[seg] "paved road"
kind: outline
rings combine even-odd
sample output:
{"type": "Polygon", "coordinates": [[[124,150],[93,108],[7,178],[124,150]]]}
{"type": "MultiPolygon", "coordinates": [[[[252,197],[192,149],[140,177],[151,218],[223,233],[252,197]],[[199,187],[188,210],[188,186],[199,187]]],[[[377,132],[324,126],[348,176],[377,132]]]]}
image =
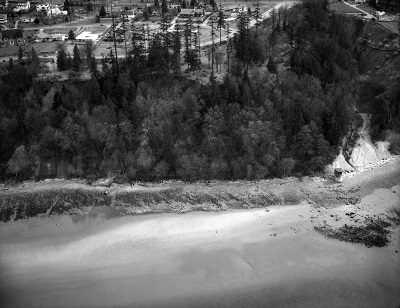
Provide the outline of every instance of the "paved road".
{"type": "Polygon", "coordinates": [[[344,1],[343,3],[345,3],[345,4],[366,14],[363,18],[368,19],[376,18],[373,15],[359,8],[357,5],[348,3],[349,2],[344,1]]]}

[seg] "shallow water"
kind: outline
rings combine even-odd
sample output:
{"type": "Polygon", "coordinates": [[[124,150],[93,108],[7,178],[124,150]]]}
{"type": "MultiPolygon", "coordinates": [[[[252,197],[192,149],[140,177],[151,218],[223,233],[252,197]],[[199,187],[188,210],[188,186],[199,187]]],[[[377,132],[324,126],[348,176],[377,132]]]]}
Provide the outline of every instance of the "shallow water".
{"type": "Polygon", "coordinates": [[[400,305],[400,256],[393,251],[399,248],[397,236],[391,247],[382,249],[372,248],[325,239],[314,231],[305,229],[298,233],[289,232],[288,226],[296,223],[299,215],[305,216],[307,208],[298,206],[272,210],[268,213],[262,210],[236,210],[220,213],[197,212],[184,214],[158,214],[142,216],[127,216],[110,219],[121,214],[103,209],[97,209],[85,217],[68,216],[37,218],[8,223],[0,223],[0,275],[2,307],[266,307],[338,307],[351,306],[374,307],[396,307],[400,305]],[[275,231],[279,236],[270,236],[275,231]]]}

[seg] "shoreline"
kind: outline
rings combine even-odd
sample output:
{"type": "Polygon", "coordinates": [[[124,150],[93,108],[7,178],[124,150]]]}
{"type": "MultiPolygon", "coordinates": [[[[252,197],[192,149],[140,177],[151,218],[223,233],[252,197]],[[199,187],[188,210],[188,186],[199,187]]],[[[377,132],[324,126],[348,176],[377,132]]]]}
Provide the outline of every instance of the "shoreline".
{"type": "Polygon", "coordinates": [[[82,184],[60,181],[31,184],[8,191],[0,191],[1,209],[5,206],[4,196],[23,213],[29,213],[29,207],[21,201],[39,205],[46,199],[42,214],[0,223],[0,294],[4,307],[48,307],[175,307],[315,307],[341,307],[345,306],[390,307],[400,304],[400,214],[393,222],[389,219],[393,209],[400,211],[400,160],[356,174],[342,183],[316,178],[271,180],[254,183],[245,181],[188,184],[182,182],[151,184],[144,186],[113,185],[109,188],[88,186],[83,190],[76,189],[82,184]],[[154,209],[186,210],[185,215],[164,212],[150,215],[133,215],[134,209],[144,211],[154,209]],[[382,234],[367,228],[371,220],[375,222],[384,221],[390,222],[382,234]],[[131,214],[115,215],[118,209],[130,209],[131,214]],[[281,200],[290,200],[300,200],[297,205],[289,205],[281,200]],[[200,205],[215,210],[191,211],[200,205]],[[354,234],[341,228],[352,225],[351,230],[359,230],[354,234]],[[259,206],[274,199],[279,204],[259,206]],[[336,235],[332,237],[316,228],[322,228],[336,235]],[[114,206],[101,206],[101,202],[108,202],[114,206]],[[100,205],[85,204],[94,200],[100,205]],[[228,208],[231,203],[240,209],[228,208]],[[384,246],[379,236],[385,236],[384,246]],[[102,193],[109,189],[108,197],[102,193]]]}
{"type": "Polygon", "coordinates": [[[215,212],[242,209],[264,209],[268,211],[281,206],[308,205],[314,214],[310,218],[312,228],[329,238],[381,247],[387,245],[393,228],[400,224],[400,156],[376,167],[356,172],[342,183],[337,183],[328,177],[322,178],[316,177],[276,179],[257,181],[222,181],[187,183],[179,181],[169,181],[158,183],[112,184],[108,187],[89,185],[82,180],[67,180],[57,179],[40,182],[25,182],[6,190],[0,190],[0,221],[6,223],[38,217],[45,217],[71,215],[77,220],[84,220],[101,216],[108,219],[129,216],[169,213],[179,214],[198,211],[215,212]]]}

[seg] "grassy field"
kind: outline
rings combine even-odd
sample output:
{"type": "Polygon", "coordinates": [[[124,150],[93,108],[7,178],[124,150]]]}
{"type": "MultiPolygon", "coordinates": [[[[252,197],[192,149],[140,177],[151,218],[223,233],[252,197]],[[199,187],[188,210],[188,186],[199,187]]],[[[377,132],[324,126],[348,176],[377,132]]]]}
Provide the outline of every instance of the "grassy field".
{"type": "Polygon", "coordinates": [[[57,42],[47,42],[45,43],[37,43],[32,45],[32,46],[38,54],[43,53],[54,53],[57,49],[57,42]]]}
{"type": "Polygon", "coordinates": [[[13,56],[17,55],[19,48],[18,46],[6,46],[8,47],[4,47],[0,48],[0,57],[4,57],[13,56]]]}
{"type": "Polygon", "coordinates": [[[362,12],[359,10],[355,8],[349,6],[341,2],[338,2],[330,4],[330,8],[340,14],[357,14],[357,13],[361,14],[362,12]]]}
{"type": "Polygon", "coordinates": [[[379,24],[387,29],[392,33],[396,34],[400,34],[398,26],[397,21],[388,21],[384,22],[378,22],[378,24],[379,24]]]}

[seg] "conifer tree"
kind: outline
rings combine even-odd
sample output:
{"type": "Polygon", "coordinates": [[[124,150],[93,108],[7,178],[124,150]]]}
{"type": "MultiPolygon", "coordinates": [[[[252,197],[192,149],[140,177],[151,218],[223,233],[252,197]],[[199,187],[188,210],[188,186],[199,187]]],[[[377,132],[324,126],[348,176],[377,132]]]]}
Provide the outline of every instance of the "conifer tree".
{"type": "Polygon", "coordinates": [[[96,79],[96,80],[98,79],[100,74],[97,67],[97,63],[96,59],[92,53],[91,55],[88,61],[89,61],[89,68],[92,78],[96,79]]]}
{"type": "Polygon", "coordinates": [[[220,42],[221,44],[222,34],[222,28],[223,28],[225,23],[224,19],[224,15],[222,10],[221,7],[219,12],[217,24],[219,28],[220,32],[220,42]]]}
{"type": "Polygon", "coordinates": [[[180,28],[177,24],[176,29],[175,33],[174,31],[173,40],[173,69],[175,74],[178,74],[180,71],[180,61],[181,41],[180,28]]]}
{"type": "Polygon", "coordinates": [[[270,56],[267,66],[268,71],[273,74],[277,74],[277,65],[272,56],[270,56]]]}
{"type": "Polygon", "coordinates": [[[169,32],[167,31],[169,26],[169,24],[167,20],[167,15],[164,13],[162,13],[161,26],[162,35],[163,43],[163,51],[164,59],[166,62],[168,72],[171,63],[170,62],[170,48],[172,44],[171,41],[171,36],[169,32]]]}
{"type": "Polygon", "coordinates": [[[79,50],[77,45],[75,43],[74,49],[73,47],[73,52],[72,69],[75,71],[79,71],[81,67],[81,58],[79,50]]]}
{"type": "Polygon", "coordinates": [[[261,20],[260,2],[259,0],[256,0],[255,3],[254,15],[256,31],[256,40],[258,36],[258,28],[259,28],[261,24],[260,20],[261,20]]]}
{"type": "Polygon", "coordinates": [[[212,42],[211,47],[211,71],[210,82],[211,80],[215,81],[214,70],[214,55],[215,51],[214,38],[215,34],[214,27],[214,23],[212,20],[211,25],[211,38],[212,42]]]}
{"type": "Polygon", "coordinates": [[[199,28],[197,32],[193,37],[193,47],[191,51],[191,66],[193,70],[200,69],[201,65],[200,54],[200,49],[199,28]]]}
{"type": "Polygon", "coordinates": [[[74,31],[71,29],[68,34],[68,39],[73,41],[74,39],[75,41],[76,37],[74,31]]]}
{"type": "Polygon", "coordinates": [[[99,17],[105,17],[106,15],[106,11],[104,5],[102,5],[99,12],[99,17]]]}
{"type": "Polygon", "coordinates": [[[324,10],[327,11],[329,10],[329,0],[322,0],[322,5],[324,10]]]}
{"type": "Polygon", "coordinates": [[[191,29],[192,31],[192,21],[190,17],[185,24],[184,39],[184,50],[185,48],[184,57],[184,62],[188,65],[189,70],[191,66],[191,52],[192,48],[191,44],[192,34],[191,29]]]}
{"type": "Polygon", "coordinates": [[[65,0],[63,7],[63,10],[67,11],[69,15],[71,13],[70,10],[70,4],[68,0],[65,0]]]}
{"type": "Polygon", "coordinates": [[[57,68],[60,70],[58,71],[63,71],[67,69],[68,68],[67,57],[65,50],[62,48],[58,51],[57,56],[57,61],[56,59],[57,68]]]}
{"type": "Polygon", "coordinates": [[[229,73],[230,69],[230,58],[232,43],[232,41],[229,36],[229,25],[227,25],[227,42],[226,46],[227,62],[227,70],[229,73]]]}
{"type": "Polygon", "coordinates": [[[31,51],[31,63],[36,66],[37,65],[39,65],[39,59],[35,49],[32,46],[31,51]]]}
{"type": "Polygon", "coordinates": [[[234,39],[235,51],[235,55],[238,60],[244,63],[249,63],[251,57],[250,56],[250,44],[251,46],[250,39],[249,19],[247,15],[248,14],[241,13],[239,20],[239,24],[238,27],[239,33],[235,35],[234,39]]]}
{"type": "Polygon", "coordinates": [[[22,61],[22,59],[24,55],[23,50],[21,46],[19,46],[18,53],[18,60],[21,61],[22,61]]]}
{"type": "Polygon", "coordinates": [[[141,28],[135,27],[134,22],[132,22],[132,37],[131,41],[132,45],[131,52],[133,57],[137,62],[141,58],[144,53],[144,43],[143,45],[144,36],[143,29],[141,28]]]}
{"type": "Polygon", "coordinates": [[[161,6],[163,15],[164,13],[165,15],[168,11],[166,0],[162,0],[162,4],[161,6]]]}

